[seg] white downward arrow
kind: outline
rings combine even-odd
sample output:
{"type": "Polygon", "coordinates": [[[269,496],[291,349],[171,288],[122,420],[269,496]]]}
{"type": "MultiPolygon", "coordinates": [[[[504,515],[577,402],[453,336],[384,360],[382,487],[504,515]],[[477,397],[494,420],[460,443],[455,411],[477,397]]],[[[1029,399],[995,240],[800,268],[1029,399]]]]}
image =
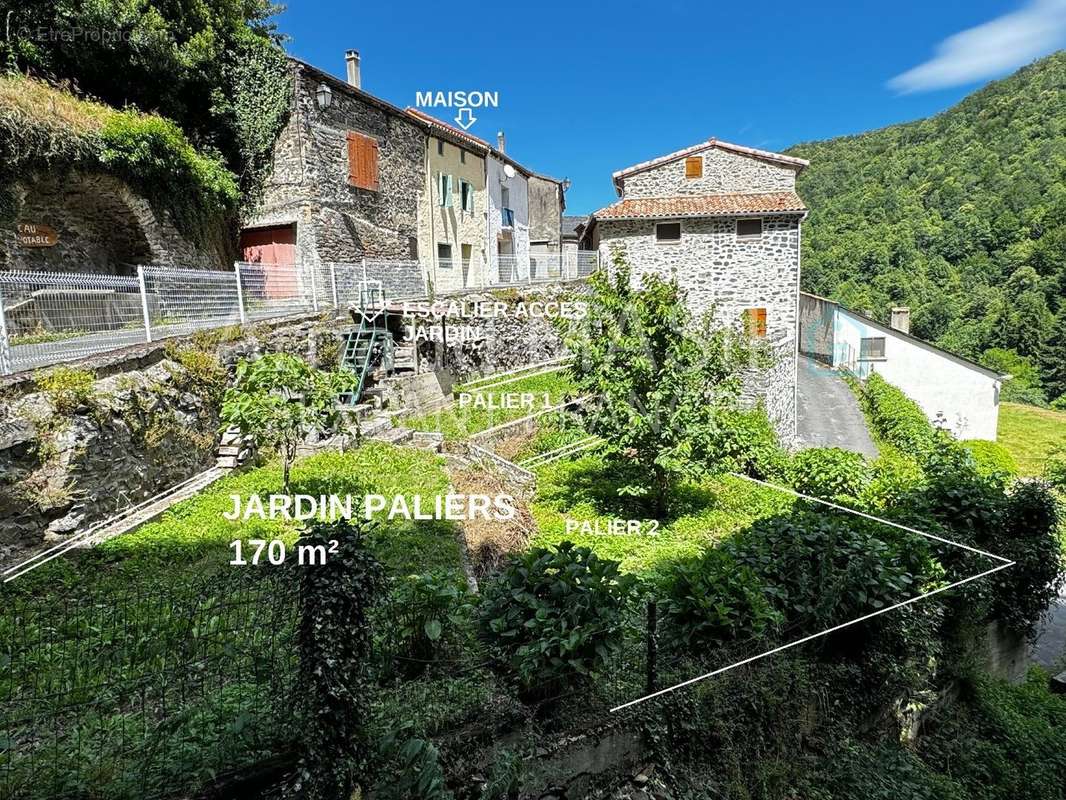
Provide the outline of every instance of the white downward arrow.
{"type": "Polygon", "coordinates": [[[467,107],[459,109],[457,116],[455,118],[456,123],[465,130],[467,130],[475,123],[477,118],[473,116],[471,109],[467,107]]]}

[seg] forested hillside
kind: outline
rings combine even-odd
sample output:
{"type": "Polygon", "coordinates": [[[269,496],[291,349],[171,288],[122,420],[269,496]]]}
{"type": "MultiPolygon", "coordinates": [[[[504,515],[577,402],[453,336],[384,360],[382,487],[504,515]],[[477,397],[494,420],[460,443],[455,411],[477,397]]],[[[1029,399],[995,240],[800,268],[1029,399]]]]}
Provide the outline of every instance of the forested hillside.
{"type": "Polygon", "coordinates": [[[811,211],[804,233],[803,282],[805,290],[831,297],[887,321],[891,305],[912,307],[912,333],[1016,376],[1005,390],[1009,399],[1066,404],[1066,51],[1060,51],[984,88],[938,116],[858,135],[798,145],[787,152],[812,161],[800,178],[799,189],[811,211]]]}

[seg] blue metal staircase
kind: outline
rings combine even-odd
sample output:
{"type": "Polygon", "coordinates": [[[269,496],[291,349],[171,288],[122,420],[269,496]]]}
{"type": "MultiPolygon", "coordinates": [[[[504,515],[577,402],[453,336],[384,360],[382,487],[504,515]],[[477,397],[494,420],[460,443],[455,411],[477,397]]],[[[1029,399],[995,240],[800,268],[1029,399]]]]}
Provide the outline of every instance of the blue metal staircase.
{"type": "Polygon", "coordinates": [[[347,334],[340,355],[340,368],[352,373],[355,379],[355,386],[339,394],[338,400],[342,405],[355,406],[360,400],[377,354],[382,354],[386,359],[392,348],[392,337],[387,327],[387,312],[381,282],[375,281],[361,284],[359,305],[355,313],[359,320],[358,327],[347,334]]]}

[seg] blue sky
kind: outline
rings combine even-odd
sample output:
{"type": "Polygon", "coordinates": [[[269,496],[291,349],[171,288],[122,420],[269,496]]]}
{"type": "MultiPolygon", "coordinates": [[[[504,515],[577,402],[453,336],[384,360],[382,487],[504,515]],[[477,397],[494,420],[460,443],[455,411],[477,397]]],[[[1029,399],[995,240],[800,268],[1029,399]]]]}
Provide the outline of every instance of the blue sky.
{"type": "MultiPolygon", "coordinates": [[[[711,137],[777,151],[799,142],[864,131],[937,113],[986,82],[1066,44],[1066,0],[944,0],[912,2],[713,3],[664,0],[657,2],[497,2],[474,4],[440,2],[376,3],[317,0],[292,4],[277,20],[290,52],[341,77],[346,48],[361,52],[363,88],[401,107],[414,104],[416,91],[483,90],[499,92],[500,108],[477,110],[471,133],[493,141],[498,128],[506,131],[508,153],[532,170],[571,180],[566,213],[586,213],[614,201],[610,172],[711,137]]],[[[429,112],[449,120],[456,112],[438,108],[429,112]]]]}

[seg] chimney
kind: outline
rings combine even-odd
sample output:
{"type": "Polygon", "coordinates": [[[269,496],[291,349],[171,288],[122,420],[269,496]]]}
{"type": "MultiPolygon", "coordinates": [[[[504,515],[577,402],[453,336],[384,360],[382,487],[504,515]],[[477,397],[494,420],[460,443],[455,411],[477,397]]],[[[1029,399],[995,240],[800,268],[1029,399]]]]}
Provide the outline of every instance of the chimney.
{"type": "Polygon", "coordinates": [[[893,307],[891,310],[891,318],[890,325],[893,329],[909,335],[910,323],[910,311],[909,307],[893,307]]]}
{"type": "Polygon", "coordinates": [[[347,71],[347,82],[352,86],[358,89],[361,88],[360,58],[358,50],[347,50],[345,56],[347,71]]]}
{"type": "Polygon", "coordinates": [[[499,130],[497,134],[497,150],[501,153],[505,153],[505,135],[503,130],[499,130]]]}

